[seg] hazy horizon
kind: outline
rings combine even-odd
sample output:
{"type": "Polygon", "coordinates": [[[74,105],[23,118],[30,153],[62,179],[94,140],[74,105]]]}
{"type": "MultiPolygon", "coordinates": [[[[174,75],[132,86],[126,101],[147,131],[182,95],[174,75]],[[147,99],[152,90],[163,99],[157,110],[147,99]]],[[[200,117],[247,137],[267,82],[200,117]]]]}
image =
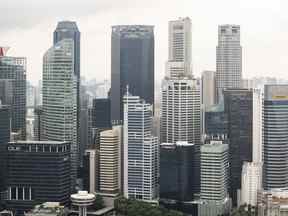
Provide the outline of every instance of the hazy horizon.
{"type": "Polygon", "coordinates": [[[203,70],[215,70],[216,64],[217,29],[219,24],[239,24],[241,28],[241,44],[243,48],[243,77],[268,76],[287,78],[288,62],[288,43],[285,43],[288,37],[288,16],[287,12],[288,4],[285,0],[221,0],[217,1],[209,0],[159,0],[155,1],[151,0],[142,1],[138,0],[124,0],[120,1],[106,0],[100,0],[96,2],[88,0],[79,1],[75,0],[52,0],[48,1],[28,0],[23,1],[15,0],[10,0],[1,3],[0,14],[0,46],[10,46],[9,55],[27,57],[27,79],[35,83],[42,76],[42,58],[44,54],[52,45],[53,33],[59,20],[75,20],[81,32],[81,75],[89,79],[97,78],[96,80],[110,79],[110,60],[111,26],[123,24],[146,24],[155,26],[155,76],[157,81],[161,80],[165,71],[165,63],[168,57],[168,21],[188,16],[192,19],[192,51],[193,73],[198,77],[203,70]]]}

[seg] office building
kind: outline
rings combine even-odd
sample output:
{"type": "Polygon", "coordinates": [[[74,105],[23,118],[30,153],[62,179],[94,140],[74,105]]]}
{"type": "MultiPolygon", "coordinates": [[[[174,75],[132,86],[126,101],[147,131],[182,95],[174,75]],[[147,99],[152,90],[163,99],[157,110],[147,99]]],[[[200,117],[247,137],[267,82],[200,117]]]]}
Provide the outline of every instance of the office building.
{"type": "Polygon", "coordinates": [[[159,146],[157,137],[152,137],[152,131],[153,109],[151,105],[141,100],[139,96],[132,96],[127,93],[123,98],[124,104],[123,148],[123,185],[124,191],[123,193],[126,198],[132,198],[147,201],[155,201],[158,197],[159,160],[159,146]]]}
{"type": "Polygon", "coordinates": [[[99,150],[97,149],[86,149],[85,152],[83,162],[83,174],[84,172],[83,183],[84,189],[90,192],[90,193],[94,193],[97,191],[99,191],[99,150]]]}
{"type": "Polygon", "coordinates": [[[8,145],[7,161],[8,165],[7,173],[8,191],[7,208],[15,210],[16,214],[20,214],[24,210],[32,209],[35,203],[40,203],[52,201],[55,202],[59,202],[63,205],[67,205],[69,201],[70,191],[70,142],[46,141],[18,141],[16,142],[10,142],[8,145]]]}
{"type": "Polygon", "coordinates": [[[171,203],[171,201],[182,203],[192,201],[194,197],[195,189],[194,179],[195,175],[195,166],[194,162],[195,150],[195,145],[184,142],[176,142],[175,144],[167,143],[162,143],[160,146],[160,198],[164,203],[166,202],[171,203]]]}
{"type": "Polygon", "coordinates": [[[112,127],[111,117],[110,113],[111,107],[111,102],[110,98],[95,98],[94,100],[93,98],[92,117],[92,128],[109,129],[112,127]]]}
{"type": "Polygon", "coordinates": [[[262,159],[262,95],[259,90],[237,89],[228,89],[224,91],[224,107],[228,122],[229,155],[231,167],[230,186],[232,200],[235,206],[237,202],[237,192],[241,187],[241,177],[243,162],[254,162],[261,163],[262,159]]]}
{"type": "Polygon", "coordinates": [[[201,110],[200,89],[200,85],[199,80],[184,77],[178,80],[167,79],[163,80],[162,91],[161,124],[160,125],[161,143],[175,143],[178,141],[185,141],[198,145],[200,144],[201,136],[201,110]]]}
{"type": "Polygon", "coordinates": [[[112,27],[111,48],[111,88],[110,92],[111,96],[111,117],[112,121],[116,121],[123,120],[123,104],[122,100],[124,95],[126,92],[126,86],[129,85],[129,90],[133,95],[137,95],[148,103],[152,105],[154,104],[154,26],[136,25],[121,25],[112,27]]]}
{"type": "Polygon", "coordinates": [[[216,102],[215,98],[216,96],[216,73],[213,71],[204,71],[202,72],[201,83],[201,93],[203,108],[205,110],[210,107],[214,105],[216,102]]]}
{"type": "Polygon", "coordinates": [[[22,139],[25,139],[26,127],[26,121],[25,117],[26,111],[26,58],[22,57],[17,57],[7,56],[4,51],[4,47],[0,47],[0,99],[2,103],[10,106],[11,112],[11,128],[12,132],[19,133],[22,139]]]}
{"type": "Polygon", "coordinates": [[[74,42],[70,39],[64,39],[49,49],[45,54],[43,60],[43,110],[41,124],[43,134],[41,134],[43,140],[60,141],[69,141],[71,144],[71,179],[72,183],[71,186],[73,187],[76,181],[77,173],[77,169],[79,162],[79,152],[77,122],[77,79],[74,72],[74,42]]]}
{"type": "Polygon", "coordinates": [[[184,18],[179,18],[178,20],[174,20],[169,22],[169,31],[168,33],[169,37],[168,39],[169,43],[168,45],[169,49],[169,53],[168,60],[166,64],[166,75],[172,79],[176,79],[180,76],[190,76],[192,71],[191,70],[191,60],[192,62],[191,55],[192,57],[191,50],[192,38],[191,27],[192,29],[191,19],[188,17],[184,18]]]}
{"type": "Polygon", "coordinates": [[[257,196],[259,191],[262,191],[262,163],[244,162],[242,170],[241,184],[241,188],[240,205],[250,205],[256,207],[257,205],[257,196]]]}
{"type": "Polygon", "coordinates": [[[227,139],[228,129],[228,121],[227,116],[224,110],[224,103],[220,103],[206,108],[204,116],[204,130],[205,140],[208,139],[215,139],[219,138],[222,139],[226,137],[227,139]]]}
{"type": "Polygon", "coordinates": [[[210,143],[201,146],[201,185],[200,200],[198,216],[211,216],[224,215],[230,212],[230,201],[228,193],[229,175],[229,159],[228,144],[225,144],[220,141],[211,141],[210,143]]]}
{"type": "Polygon", "coordinates": [[[42,126],[41,122],[43,111],[43,107],[41,106],[36,106],[34,109],[34,140],[36,141],[40,141],[41,139],[41,135],[42,131],[41,126],[42,126]]]}
{"type": "Polygon", "coordinates": [[[122,136],[121,138],[122,132],[122,126],[115,126],[109,130],[105,130],[100,133],[100,158],[99,165],[100,171],[99,175],[100,179],[100,189],[101,193],[116,195],[120,193],[121,189],[121,158],[122,136]]]}
{"type": "Polygon", "coordinates": [[[218,45],[216,49],[216,86],[217,102],[221,101],[223,97],[223,90],[230,88],[241,88],[242,72],[242,48],[240,44],[240,25],[220,25],[218,28],[218,45]]]}
{"type": "Polygon", "coordinates": [[[4,201],[7,196],[6,185],[7,181],[7,157],[6,159],[7,153],[7,147],[8,143],[10,140],[10,107],[8,106],[1,105],[1,101],[0,103],[0,210],[2,209],[2,205],[4,201]]]}
{"type": "Polygon", "coordinates": [[[276,188],[284,188],[288,187],[288,167],[287,163],[288,153],[288,136],[287,138],[288,128],[287,122],[288,116],[288,85],[265,85],[264,98],[264,124],[263,137],[264,146],[263,183],[264,189],[268,190],[276,188]]]}

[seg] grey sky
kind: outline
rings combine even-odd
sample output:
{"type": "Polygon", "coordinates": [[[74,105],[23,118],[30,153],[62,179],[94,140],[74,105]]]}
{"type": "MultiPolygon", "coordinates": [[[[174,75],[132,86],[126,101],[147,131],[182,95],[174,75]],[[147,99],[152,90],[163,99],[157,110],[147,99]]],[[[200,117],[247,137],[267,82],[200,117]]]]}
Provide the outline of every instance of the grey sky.
{"type": "Polygon", "coordinates": [[[245,77],[260,76],[278,76],[288,79],[288,0],[0,0],[0,45],[11,47],[8,55],[26,56],[28,61],[28,79],[35,81],[41,78],[42,70],[42,57],[44,53],[52,44],[52,34],[59,20],[72,20],[76,21],[81,32],[81,74],[88,78],[95,78],[101,80],[110,78],[110,35],[111,25],[124,24],[148,24],[155,25],[155,69],[156,77],[159,81],[164,73],[167,56],[168,21],[174,19],[187,16],[191,17],[193,29],[192,34],[193,72],[198,77],[203,70],[215,70],[217,35],[217,25],[222,24],[241,24],[241,38],[243,49],[243,72],[245,77]]]}

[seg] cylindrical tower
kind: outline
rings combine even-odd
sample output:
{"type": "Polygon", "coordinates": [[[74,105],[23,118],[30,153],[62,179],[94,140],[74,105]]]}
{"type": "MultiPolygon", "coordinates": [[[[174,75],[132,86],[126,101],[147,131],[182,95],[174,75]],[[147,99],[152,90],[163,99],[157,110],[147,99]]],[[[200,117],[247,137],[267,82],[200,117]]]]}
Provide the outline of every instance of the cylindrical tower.
{"type": "Polygon", "coordinates": [[[79,216],[86,216],[87,214],[87,206],[88,206],[92,205],[95,199],[95,195],[87,192],[88,191],[78,191],[78,193],[76,194],[72,194],[71,197],[72,205],[78,206],[79,210],[79,216]]]}

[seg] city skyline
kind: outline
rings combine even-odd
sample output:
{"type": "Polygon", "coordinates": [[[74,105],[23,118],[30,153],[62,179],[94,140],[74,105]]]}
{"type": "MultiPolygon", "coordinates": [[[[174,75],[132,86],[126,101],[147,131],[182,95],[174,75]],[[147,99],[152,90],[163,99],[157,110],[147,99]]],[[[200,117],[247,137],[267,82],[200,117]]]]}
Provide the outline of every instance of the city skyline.
{"type": "Polygon", "coordinates": [[[65,9],[68,1],[62,0],[55,10],[56,1],[39,2],[31,0],[16,4],[16,0],[3,3],[0,11],[1,37],[2,45],[12,47],[7,55],[16,56],[27,56],[27,78],[35,83],[41,76],[41,70],[42,54],[49,48],[45,44],[50,44],[53,39],[50,34],[56,26],[58,21],[67,20],[76,21],[82,34],[81,60],[81,74],[87,78],[95,78],[99,80],[110,79],[110,38],[112,25],[127,24],[142,24],[155,25],[155,75],[157,82],[163,78],[165,71],[165,64],[168,54],[167,46],[168,42],[167,37],[168,33],[167,28],[169,20],[188,16],[192,18],[192,45],[193,72],[198,78],[203,70],[216,70],[216,58],[217,32],[218,25],[225,24],[236,24],[241,26],[241,44],[243,48],[243,77],[270,75],[286,78],[285,71],[288,66],[285,59],[288,44],[282,43],[288,35],[288,30],[284,27],[288,21],[288,16],[284,15],[286,3],[282,0],[272,1],[267,0],[263,1],[257,0],[251,2],[247,0],[241,1],[234,1],[222,0],[217,2],[206,0],[200,2],[184,0],[180,2],[173,0],[166,2],[160,0],[153,2],[149,0],[144,2],[127,0],[115,3],[111,1],[99,1],[95,3],[86,1],[77,3],[73,1],[69,3],[69,10],[65,9]],[[165,4],[165,13],[161,11],[161,17],[157,14],[165,4]],[[12,16],[16,12],[19,16],[12,16]],[[151,16],[145,16],[148,12],[151,16]],[[20,18],[25,15],[25,19],[20,18]]]}

